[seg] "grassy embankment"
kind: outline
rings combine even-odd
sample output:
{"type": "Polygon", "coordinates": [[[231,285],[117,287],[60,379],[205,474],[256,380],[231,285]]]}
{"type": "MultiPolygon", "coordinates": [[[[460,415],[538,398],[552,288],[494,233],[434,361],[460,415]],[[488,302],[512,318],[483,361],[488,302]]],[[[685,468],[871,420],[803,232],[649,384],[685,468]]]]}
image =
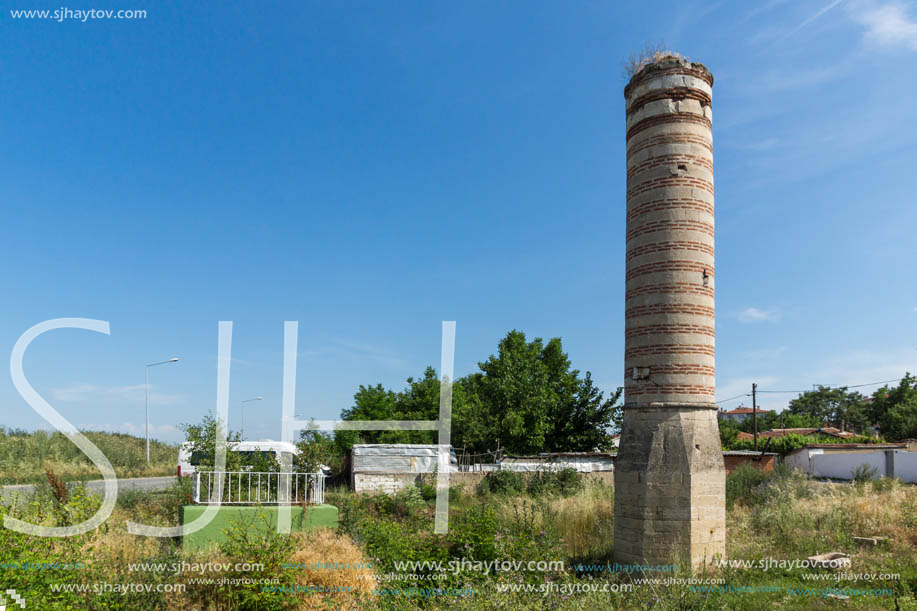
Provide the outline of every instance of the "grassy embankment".
{"type": "MultiPolygon", "coordinates": [[[[175,524],[178,506],[186,500],[188,491],[180,488],[154,494],[122,494],[114,513],[100,530],[67,539],[38,538],[0,529],[0,562],[84,562],[82,569],[22,570],[0,567],[0,582],[27,594],[35,608],[214,609],[349,608],[374,609],[444,608],[455,609],[750,609],[917,609],[917,488],[892,480],[836,485],[808,481],[799,474],[780,473],[764,477],[745,470],[729,478],[728,556],[740,560],[794,560],[830,550],[851,554],[851,573],[898,573],[901,579],[881,581],[836,580],[825,570],[712,568],[704,578],[723,579],[730,588],[768,586],[769,592],[694,591],[684,585],[640,584],[630,592],[538,592],[541,586],[618,589],[634,582],[628,575],[576,569],[576,565],[610,563],[613,550],[613,493],[609,487],[583,483],[574,477],[529,485],[525,491],[514,477],[504,476],[486,491],[453,488],[448,535],[433,535],[433,488],[412,488],[393,497],[357,495],[341,490],[329,492],[327,500],[341,508],[342,523],[338,533],[320,532],[306,536],[251,538],[240,524],[229,543],[208,553],[185,554],[173,540],[136,537],[126,533],[125,520],[162,525],[175,524]],[[265,563],[263,570],[205,570],[205,577],[224,579],[276,579],[279,586],[344,586],[354,590],[328,595],[278,591],[262,583],[196,584],[190,581],[202,575],[172,570],[131,571],[130,564],[140,562],[170,564],[220,562],[265,563]],[[461,560],[564,560],[565,569],[552,571],[446,572],[444,579],[428,568],[417,571],[417,579],[387,578],[390,573],[407,573],[394,562],[461,560]],[[113,593],[52,593],[50,583],[100,583],[186,584],[185,592],[113,593]],[[816,595],[794,595],[790,590],[827,588],[891,588],[891,596],[852,595],[846,602],[816,595]],[[424,597],[416,594],[421,588],[474,588],[474,595],[424,597]],[[368,593],[372,587],[415,588],[413,596],[378,596],[368,593]],[[372,569],[308,568],[312,563],[372,563],[372,569]],[[858,547],[853,536],[888,536],[888,542],[875,547],[858,547]],[[501,592],[500,587],[531,585],[535,592],[501,592]],[[830,575],[831,581],[810,581],[804,574],[830,575]]],[[[75,523],[93,513],[99,502],[73,491],[63,505],[46,492],[29,507],[14,510],[24,519],[49,524],[75,523]]],[[[657,577],[690,577],[685,570],[657,577]]]]}
{"type": "MultiPolygon", "coordinates": [[[[0,426],[0,485],[46,482],[46,469],[50,469],[57,477],[67,481],[101,479],[101,474],[87,456],[60,432],[10,430],[0,426]]],[[[111,463],[118,477],[145,477],[170,475],[175,473],[178,449],[176,445],[152,440],[150,446],[151,466],[146,466],[145,439],[125,434],[89,431],[82,433],[102,451],[111,463]]]]}

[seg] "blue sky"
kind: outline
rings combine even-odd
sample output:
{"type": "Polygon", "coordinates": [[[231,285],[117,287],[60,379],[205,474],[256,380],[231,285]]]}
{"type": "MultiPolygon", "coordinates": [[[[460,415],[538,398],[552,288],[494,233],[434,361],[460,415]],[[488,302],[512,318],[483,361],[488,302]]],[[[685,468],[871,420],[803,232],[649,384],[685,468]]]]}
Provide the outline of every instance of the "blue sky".
{"type": "MultiPolygon", "coordinates": [[[[261,395],[264,401],[246,404],[247,437],[279,436],[283,321],[300,321],[297,411],[305,417],[336,418],[361,383],[397,387],[439,360],[441,320],[456,320],[456,375],[472,372],[512,327],[534,337],[561,337],[574,363],[610,391],[622,383],[624,256],[624,57],[655,41],[706,64],[715,75],[714,117],[717,224],[718,399],[747,392],[753,380],[763,389],[804,389],[816,384],[855,384],[895,378],[917,369],[917,285],[914,281],[917,168],[917,3],[823,1],[744,3],[489,2],[309,3],[97,3],[79,8],[148,10],[146,19],[14,19],[7,9],[1,14],[0,181],[3,302],[0,320],[0,353],[8,354],[28,327],[51,318],[80,317],[110,321],[111,336],[69,329],[36,338],[25,356],[25,374],[37,391],[77,426],[141,433],[144,415],[144,365],[179,355],[180,363],[152,369],[154,437],[177,441],[177,423],[198,420],[215,406],[217,321],[234,320],[230,426],[238,426],[239,401],[261,395]]],[[[2,424],[27,428],[47,426],[17,393],[8,374],[0,377],[2,424]]],[[[764,408],[781,408],[792,395],[765,395],[764,408]]],[[[59,9],[14,0],[12,9],[59,9]]]]}

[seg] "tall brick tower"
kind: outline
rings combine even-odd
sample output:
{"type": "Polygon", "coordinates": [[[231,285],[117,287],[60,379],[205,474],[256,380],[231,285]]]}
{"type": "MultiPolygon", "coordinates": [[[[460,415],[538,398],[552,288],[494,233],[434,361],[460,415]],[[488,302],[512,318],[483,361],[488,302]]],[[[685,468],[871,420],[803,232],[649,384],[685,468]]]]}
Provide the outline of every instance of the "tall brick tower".
{"type": "Polygon", "coordinates": [[[621,564],[663,564],[688,560],[695,567],[725,552],[725,475],[715,401],[714,201],[712,131],[712,74],[704,65],[668,55],[638,69],[625,88],[627,165],[625,352],[625,411],[615,473],[614,559],[621,564]]]}

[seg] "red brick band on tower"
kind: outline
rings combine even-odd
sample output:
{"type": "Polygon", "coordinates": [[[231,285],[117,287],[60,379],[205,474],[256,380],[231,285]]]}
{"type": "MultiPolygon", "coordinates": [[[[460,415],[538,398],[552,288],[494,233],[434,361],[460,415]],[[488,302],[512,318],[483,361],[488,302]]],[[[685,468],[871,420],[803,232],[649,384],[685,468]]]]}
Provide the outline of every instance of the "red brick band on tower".
{"type": "Polygon", "coordinates": [[[627,125],[627,192],[625,342],[625,401],[628,407],[644,407],[652,404],[711,405],[715,399],[714,204],[712,137],[712,75],[697,64],[669,62],[640,71],[625,89],[627,125]]]}

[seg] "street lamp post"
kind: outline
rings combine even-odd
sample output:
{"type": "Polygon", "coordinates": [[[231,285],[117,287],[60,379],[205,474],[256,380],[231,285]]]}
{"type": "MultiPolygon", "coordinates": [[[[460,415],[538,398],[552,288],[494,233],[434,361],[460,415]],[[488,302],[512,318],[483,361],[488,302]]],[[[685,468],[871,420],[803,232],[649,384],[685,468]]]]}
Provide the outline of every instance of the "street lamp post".
{"type": "Polygon", "coordinates": [[[244,404],[249,402],[262,400],[263,398],[262,396],[258,396],[251,399],[241,401],[242,406],[241,411],[241,435],[243,442],[245,438],[244,431],[244,404]]]}
{"type": "Polygon", "coordinates": [[[174,357],[165,361],[164,361],[146,365],[146,437],[146,456],[147,464],[150,465],[150,426],[149,422],[150,402],[150,387],[149,382],[150,368],[154,366],[165,364],[179,362],[179,357],[174,357]]]}

